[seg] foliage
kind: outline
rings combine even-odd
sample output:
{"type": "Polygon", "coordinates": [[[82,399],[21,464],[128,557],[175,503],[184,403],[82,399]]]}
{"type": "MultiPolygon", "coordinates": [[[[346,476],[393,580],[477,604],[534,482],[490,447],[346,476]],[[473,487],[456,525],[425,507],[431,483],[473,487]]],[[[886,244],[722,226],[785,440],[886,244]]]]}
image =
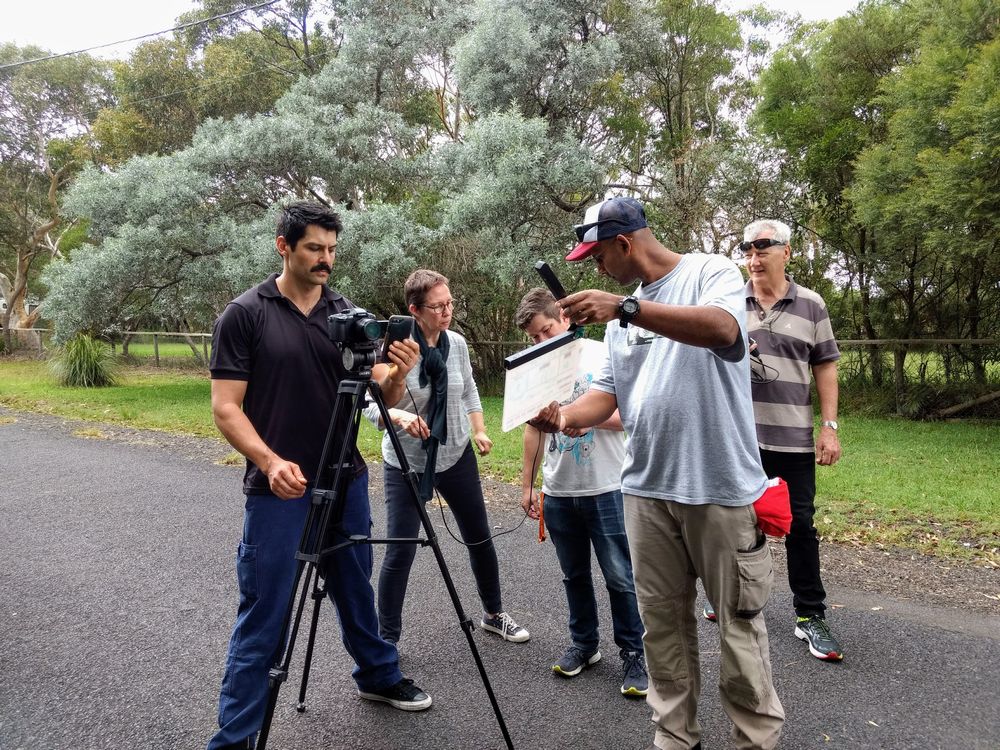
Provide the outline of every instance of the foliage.
{"type": "MultiPolygon", "coordinates": [[[[86,55],[78,55],[0,69],[0,156],[0,293],[7,304],[0,317],[6,344],[10,348],[10,327],[32,328],[42,313],[41,306],[28,309],[40,269],[50,258],[60,255],[62,236],[73,226],[63,215],[61,200],[65,186],[91,157],[93,145],[88,133],[90,124],[108,95],[105,65],[86,55]]],[[[35,47],[19,48],[11,44],[0,45],[0,64],[40,57],[45,51],[35,47]]]]}
{"type": "MultiPolygon", "coordinates": [[[[583,0],[437,0],[429,4],[362,0],[293,0],[232,16],[141,47],[114,71],[115,107],[106,107],[96,122],[101,167],[82,171],[64,204],[78,221],[73,250],[46,271],[46,304],[61,341],[82,330],[116,337],[138,329],[207,330],[226,301],[278,268],[271,222],[278,204],[303,197],[335,206],[345,217],[333,282],[357,303],[386,316],[403,310],[402,281],[415,267],[434,267],[451,278],[453,295],[467,303],[455,326],[474,341],[517,339],[510,315],[523,290],[538,283],[530,267],[538,257],[554,263],[568,288],[621,286],[596,276],[590,264],[561,264],[584,206],[605,195],[627,193],[643,198],[655,234],[673,249],[730,253],[745,223],[768,215],[794,225],[792,274],[826,298],[840,338],[996,336],[1000,320],[997,239],[997,0],[870,0],[832,23],[809,24],[757,7],[736,15],[707,0],[640,0],[630,3],[583,0]]],[[[897,393],[906,391],[906,350],[890,363],[874,348],[863,361],[877,387],[895,371],[897,393]]],[[[187,21],[240,9],[235,0],[204,0],[187,21]]],[[[473,354],[480,376],[495,370],[503,349],[490,345],[473,354]]],[[[980,382],[992,362],[988,357],[968,361],[980,382]]]]}
{"type": "Polygon", "coordinates": [[[115,360],[110,348],[105,343],[86,334],[80,333],[64,343],[50,361],[52,370],[61,386],[84,388],[95,388],[115,385],[115,360]]]}
{"type": "MultiPolygon", "coordinates": [[[[996,162],[998,122],[997,57],[1000,9],[995,0],[921,0],[911,3],[871,2],[827,26],[805,27],[776,56],[761,78],[761,98],[753,124],[786,154],[785,178],[802,187],[787,216],[798,225],[825,278],[836,280],[831,308],[840,310],[840,336],[855,338],[988,338],[1000,335],[1000,291],[993,282],[1000,277],[996,162]]],[[[919,411],[906,376],[907,349],[898,348],[893,366],[898,412],[919,411]]],[[[989,362],[982,347],[971,349],[973,377],[983,384],[989,362]]],[[[882,381],[882,358],[872,351],[872,371],[876,385],[882,381]]]]}
{"type": "MultiPolygon", "coordinates": [[[[996,250],[1000,244],[999,181],[995,165],[1000,152],[1000,96],[995,87],[1000,68],[1000,17],[995,4],[984,0],[959,0],[925,8],[927,26],[919,37],[920,57],[881,81],[881,101],[888,115],[886,141],[869,146],[858,158],[858,182],[846,193],[857,215],[876,232],[884,257],[878,267],[877,281],[886,298],[885,311],[892,334],[903,336],[991,337],[1000,335],[1000,292],[995,283],[1000,271],[996,250]],[[951,246],[954,252],[942,253],[941,246],[951,246]]],[[[985,361],[974,362],[980,381],[985,375],[985,361]]]]}

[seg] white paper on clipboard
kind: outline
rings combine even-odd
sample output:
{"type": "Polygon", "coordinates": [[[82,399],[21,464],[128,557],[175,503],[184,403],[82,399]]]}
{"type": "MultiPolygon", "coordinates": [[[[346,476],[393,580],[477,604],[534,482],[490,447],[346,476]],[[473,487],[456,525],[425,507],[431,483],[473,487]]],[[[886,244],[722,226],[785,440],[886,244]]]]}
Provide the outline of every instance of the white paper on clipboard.
{"type": "Polygon", "coordinates": [[[577,338],[572,341],[506,370],[502,425],[503,432],[507,432],[535,417],[542,409],[553,401],[560,402],[566,401],[572,396],[574,384],[579,371],[584,345],[584,339],[577,338]]]}

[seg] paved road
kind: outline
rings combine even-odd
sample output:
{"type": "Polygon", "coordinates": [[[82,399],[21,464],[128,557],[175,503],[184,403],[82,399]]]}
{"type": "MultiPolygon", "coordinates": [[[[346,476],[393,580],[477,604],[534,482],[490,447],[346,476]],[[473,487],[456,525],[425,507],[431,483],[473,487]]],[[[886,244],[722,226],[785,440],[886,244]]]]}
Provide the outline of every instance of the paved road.
{"type": "MultiPolygon", "coordinates": [[[[0,750],[185,749],[202,747],[214,728],[216,699],[228,633],[236,603],[233,556],[241,525],[240,470],[211,462],[217,448],[160,440],[88,439],[55,420],[0,411],[0,750]]],[[[789,718],[781,748],[971,748],[1000,749],[1000,618],[969,616],[884,600],[873,610],[870,593],[834,589],[836,627],[850,651],[846,662],[832,666],[812,659],[789,631],[790,595],[780,585],[767,611],[775,679],[789,718]]],[[[431,552],[419,552],[405,614],[403,668],[436,699],[431,711],[412,716],[357,699],[331,607],[324,610],[305,714],[294,712],[298,669],[280,694],[270,747],[300,750],[494,749],[504,744],[431,552]]],[[[538,545],[529,527],[498,539],[506,607],[533,632],[529,644],[505,644],[478,630],[475,636],[516,748],[645,748],[652,736],[647,707],[618,695],[618,659],[607,637],[601,664],[571,682],[552,676],[547,665],[565,646],[564,600],[551,545],[538,545]]],[[[704,683],[700,711],[706,749],[731,748],[727,723],[717,697],[718,643],[712,624],[701,622],[704,683]]],[[[479,612],[465,552],[441,529],[441,516],[435,516],[445,555],[470,615],[479,612]]],[[[501,488],[490,506],[498,532],[517,523],[509,492],[501,488]]],[[[380,521],[380,482],[372,481],[373,506],[380,521]]],[[[601,621],[611,622],[605,603],[601,621]]]]}

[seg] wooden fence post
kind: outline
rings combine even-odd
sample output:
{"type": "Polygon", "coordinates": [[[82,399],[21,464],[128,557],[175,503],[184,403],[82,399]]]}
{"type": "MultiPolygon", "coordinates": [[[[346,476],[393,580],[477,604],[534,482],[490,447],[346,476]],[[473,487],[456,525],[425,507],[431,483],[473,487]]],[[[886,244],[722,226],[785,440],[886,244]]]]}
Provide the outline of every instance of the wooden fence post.
{"type": "Polygon", "coordinates": [[[154,356],[155,362],[155,366],[158,367],[160,366],[160,362],[158,344],[158,336],[155,332],[153,335],[154,356]]]}

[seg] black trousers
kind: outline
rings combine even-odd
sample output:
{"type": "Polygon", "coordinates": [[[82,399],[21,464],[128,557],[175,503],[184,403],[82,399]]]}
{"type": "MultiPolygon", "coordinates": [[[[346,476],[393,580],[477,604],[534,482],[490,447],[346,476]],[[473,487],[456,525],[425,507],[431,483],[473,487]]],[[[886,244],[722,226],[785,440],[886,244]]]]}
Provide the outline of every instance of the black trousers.
{"type": "Polygon", "coordinates": [[[792,516],[791,531],[785,539],[789,585],[793,595],[793,604],[797,615],[801,617],[816,615],[823,617],[825,610],[825,590],[821,579],[818,534],[814,524],[815,504],[815,453],[793,453],[762,450],[760,452],[762,465],[768,477],[781,477],[788,483],[792,516]]]}

